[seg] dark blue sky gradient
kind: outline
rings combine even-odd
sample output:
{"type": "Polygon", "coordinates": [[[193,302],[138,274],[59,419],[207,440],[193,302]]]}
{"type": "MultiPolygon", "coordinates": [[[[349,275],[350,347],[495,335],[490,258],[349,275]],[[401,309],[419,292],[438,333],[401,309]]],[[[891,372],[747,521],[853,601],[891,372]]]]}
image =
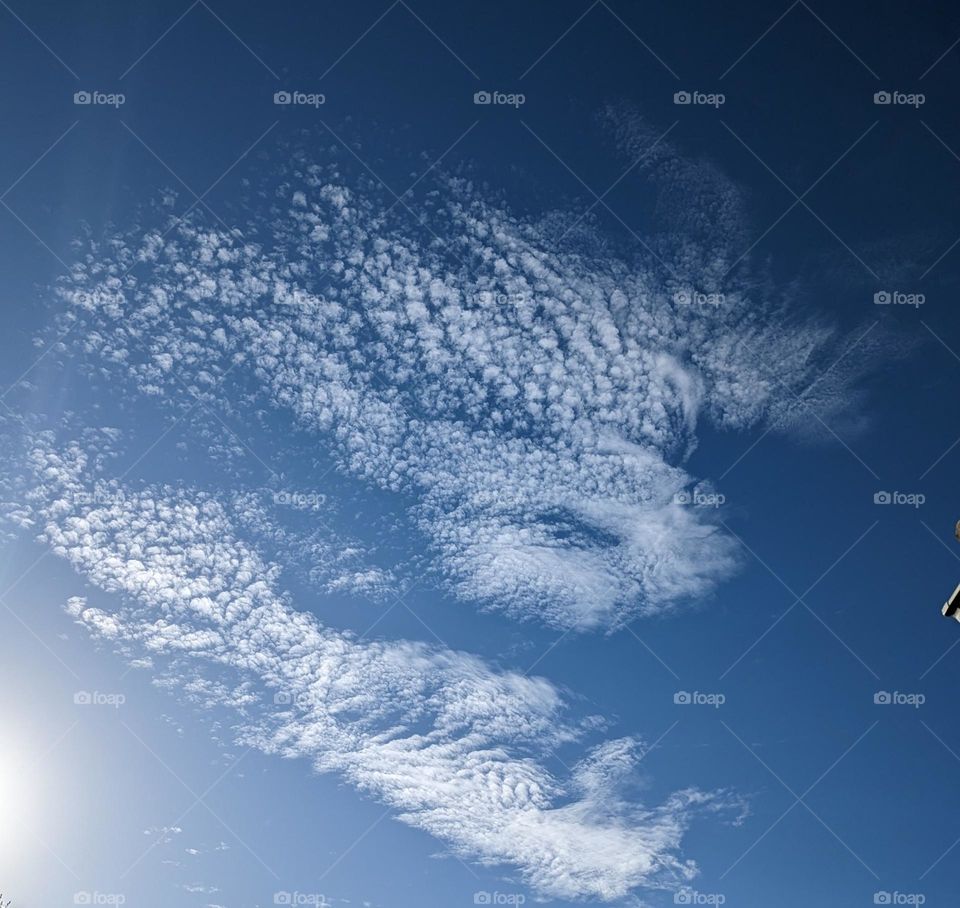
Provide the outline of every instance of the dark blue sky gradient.
{"type": "MultiPolygon", "coordinates": [[[[177,212],[204,194],[210,219],[245,227],[244,181],[255,180],[261,152],[276,161],[296,141],[335,143],[321,119],[398,195],[456,141],[444,164],[469,168],[521,212],[588,206],[630,166],[596,121],[603,104],[624,100],[637,106],[690,157],[710,160],[745,190],[756,239],[802,195],[798,203],[753,250],[800,312],[821,314],[854,333],[881,318],[903,352],[874,363],[854,418],[866,424],[859,433],[809,417],[812,439],[701,429],[689,471],[714,482],[727,499],[726,524],[744,542],[742,570],[699,608],[632,625],[633,633],[570,635],[538,662],[535,669],[614,722],[616,731],[662,741],[641,765],[649,802],[688,785],[749,795],[752,812],[739,826],[699,820],[683,845],[702,868],[695,889],[724,895],[727,906],[867,906],[878,891],[923,894],[927,905],[954,905],[960,835],[960,736],[955,689],[960,670],[960,628],[937,613],[960,576],[953,524],[960,515],[957,395],[960,378],[960,312],[956,303],[960,225],[960,50],[960,14],[946,4],[856,3],[825,5],[600,2],[455,3],[196,3],[188,3],[72,4],[39,1],[11,6],[49,49],[0,6],[1,193],[0,230],[3,388],[14,384],[39,355],[33,340],[57,308],[50,288],[71,261],[73,238],[131,222],[168,187],[178,192],[177,212]],[[276,90],[323,91],[328,101],[319,111],[274,106],[276,90]],[[677,107],[672,94],[681,89],[724,92],[722,109],[677,107]],[[125,93],[121,109],[74,106],[73,93],[83,89],[125,93]],[[521,110],[473,105],[480,89],[524,92],[521,110]],[[926,94],[920,109],[876,106],[872,95],[885,89],[926,94]],[[925,294],[923,307],[875,307],[873,293],[885,289],[925,294]],[[677,690],[724,693],[722,709],[676,707],[677,690]],[[874,705],[877,690],[925,694],[922,708],[874,705]],[[924,494],[921,508],[873,503],[880,490],[924,494]]],[[[183,707],[73,629],[59,606],[83,584],[50,558],[4,598],[22,620],[0,614],[0,706],[39,751],[73,723],[72,690],[123,688],[133,709],[84,719],[41,771],[51,836],[80,881],[40,846],[0,859],[0,883],[20,907],[68,905],[77,890],[117,891],[115,878],[150,841],[142,829],[172,821],[194,800],[176,775],[199,794],[230,765],[206,714],[183,707]]],[[[176,889],[157,848],[122,880],[128,905],[268,905],[277,889],[308,891],[388,908],[468,906],[477,890],[527,892],[497,869],[431,859],[442,847],[424,833],[382,818],[383,808],[305,766],[251,753],[208,799],[229,830],[200,805],[182,823],[194,842],[231,844],[203,866],[223,891],[203,896],[176,889]]],[[[414,598],[419,617],[446,643],[523,671],[560,633],[477,612],[426,585],[414,598]]],[[[78,403],[53,355],[27,375],[36,390],[15,389],[6,404],[55,414],[78,403]]],[[[650,217],[644,185],[627,177],[603,199],[630,228],[642,235],[650,217]]],[[[378,608],[332,598],[317,610],[330,625],[364,631],[378,608]]],[[[43,551],[27,538],[7,544],[0,571],[6,588],[43,551]]],[[[396,608],[376,628],[383,638],[425,637],[418,619],[396,608]]],[[[379,498],[357,507],[381,539],[395,503],[379,498]]],[[[634,241],[622,223],[598,205],[590,217],[624,249],[634,241]]],[[[161,447],[140,471],[160,479],[170,463],[161,447]]],[[[409,557],[422,542],[413,534],[396,544],[409,557]]],[[[214,482],[217,468],[198,464],[196,480],[214,482]]],[[[407,201],[415,212],[430,183],[426,179],[407,201]]],[[[654,894],[651,904],[673,904],[671,894],[654,894]]]]}

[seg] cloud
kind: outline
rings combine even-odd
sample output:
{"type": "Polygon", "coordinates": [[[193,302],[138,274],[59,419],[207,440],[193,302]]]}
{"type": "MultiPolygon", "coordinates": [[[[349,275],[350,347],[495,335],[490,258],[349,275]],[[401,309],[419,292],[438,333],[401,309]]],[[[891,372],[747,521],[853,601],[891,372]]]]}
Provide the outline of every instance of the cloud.
{"type": "Polygon", "coordinates": [[[345,593],[375,601],[394,600],[399,592],[399,579],[393,568],[374,563],[375,553],[372,547],[334,527],[335,508],[328,503],[326,494],[313,491],[287,491],[259,492],[238,492],[233,497],[232,507],[240,524],[264,543],[268,542],[276,559],[296,570],[313,588],[326,593],[345,593]],[[282,510],[294,510],[294,516],[308,518],[290,525],[281,520],[278,513],[282,510]]]}
{"type": "MultiPolygon", "coordinates": [[[[144,394],[191,409],[199,399],[247,419],[253,413],[283,414],[329,449],[341,474],[403,498],[410,522],[430,543],[432,569],[458,597],[513,616],[573,629],[614,629],[635,616],[661,613],[705,596],[737,566],[735,545],[717,526],[714,510],[681,503],[696,480],[683,467],[704,418],[728,430],[765,422],[785,431],[836,417],[853,403],[859,353],[823,374],[853,344],[824,321],[796,313],[738,257],[749,244],[741,193],[712,166],[688,160],[662,140],[637,170],[655,190],[649,233],[640,254],[621,252],[571,216],[521,217],[481,193],[469,179],[441,174],[423,202],[424,225],[415,225],[331,149],[296,155],[272,169],[248,204],[248,221],[266,226],[270,239],[257,243],[236,232],[201,226],[200,215],[149,224],[89,244],[59,292],[82,327],[84,355],[94,376],[119,376],[144,394]]],[[[623,153],[635,157],[657,134],[632,112],[614,108],[604,114],[623,153]]],[[[328,589],[391,590],[395,579],[366,567],[347,568],[326,580],[328,589]]]]}
{"type": "Polygon", "coordinates": [[[566,780],[553,775],[543,762],[560,747],[578,745],[588,724],[572,720],[558,690],[546,680],[494,669],[473,655],[409,641],[371,642],[323,626],[313,615],[296,610],[278,586],[278,569],[238,536],[228,505],[211,495],[166,487],[129,488],[99,479],[82,444],[53,445],[47,437],[38,439],[29,456],[36,482],[32,503],[43,540],[93,584],[119,597],[121,605],[108,611],[76,596],[66,606],[75,620],[134,659],[148,656],[163,684],[178,684],[187,697],[202,691],[209,704],[237,709],[239,741],[268,753],[310,759],[317,771],[337,773],[362,791],[389,805],[398,818],[445,841],[453,853],[484,863],[511,865],[543,897],[618,899],[638,887],[676,887],[694,876],[695,864],[679,856],[682,837],[695,812],[726,806],[725,797],[691,790],[676,792],[655,808],[625,798],[621,789],[643,751],[634,738],[607,742],[588,752],[566,780]]]}
{"type": "Polygon", "coordinates": [[[709,595],[737,566],[736,548],[698,492],[711,489],[685,466],[704,423],[729,432],[761,426],[805,436],[822,421],[855,430],[864,365],[886,341],[879,331],[842,332],[776,287],[750,253],[751,231],[741,193],[716,167],[688,159],[631,110],[612,107],[602,114],[620,152],[631,162],[657,144],[636,169],[653,191],[639,248],[629,251],[574,212],[521,217],[465,176],[434,173],[416,224],[334,149],[320,148],[266,168],[243,210],[249,233],[206,226],[199,211],[180,219],[153,213],[123,232],[80,246],[76,265],[59,289],[75,349],[54,348],[84,366],[100,407],[119,417],[167,411],[194,430],[179,441],[178,456],[194,471],[199,448],[221,468],[218,475],[182,485],[177,462],[161,465],[178,482],[125,485],[99,477],[127,438],[116,430],[87,430],[70,442],[31,433],[29,492],[6,492],[12,522],[42,536],[90,582],[121,600],[114,609],[71,598],[69,614],[189,702],[236,711],[239,742],[337,774],[464,858],[514,868],[543,897],[618,899],[641,887],[679,887],[697,870],[682,854],[682,838],[695,814],[731,805],[725,795],[683,790],[648,808],[632,795],[645,744],[635,737],[596,742],[596,726],[576,719],[554,684],[492,667],[475,656],[413,641],[369,642],[323,625],[280,586],[284,568],[295,565],[312,592],[391,598],[414,568],[379,556],[354,505],[359,489],[405,518],[391,535],[423,534],[430,548],[419,563],[464,601],[570,630],[615,630],[631,618],[666,613],[709,595]],[[256,451],[284,450],[298,466],[299,489],[256,451]],[[272,473],[267,488],[251,489],[237,473],[250,460],[272,473]],[[546,769],[560,749],[580,753],[564,777],[546,769]],[[349,505],[357,522],[355,535],[342,526],[349,505]]]}

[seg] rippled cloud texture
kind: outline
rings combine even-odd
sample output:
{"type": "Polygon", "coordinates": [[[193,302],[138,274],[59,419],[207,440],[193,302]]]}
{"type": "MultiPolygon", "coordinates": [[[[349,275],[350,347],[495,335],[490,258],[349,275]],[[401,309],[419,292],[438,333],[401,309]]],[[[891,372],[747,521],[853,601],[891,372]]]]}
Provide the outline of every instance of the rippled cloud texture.
{"type": "MultiPolygon", "coordinates": [[[[406,518],[430,543],[425,565],[462,603],[574,631],[612,631],[631,619],[696,603],[736,568],[735,546],[708,509],[687,503],[702,484],[683,467],[704,420],[727,430],[758,426],[797,431],[810,407],[824,420],[842,420],[873,339],[844,357],[851,340],[810,316],[799,317],[743,255],[751,241],[740,194],[708,164],[689,162],[629,111],[612,109],[603,116],[624,157],[653,189],[640,244],[628,256],[574,212],[522,218],[463,175],[437,175],[418,224],[336,145],[293,154],[250,191],[241,232],[198,212],[178,219],[162,206],[134,228],[78,245],[77,265],[58,291],[66,305],[64,350],[84,363],[91,377],[186,413],[205,403],[258,419],[280,413],[330,455],[339,474],[402,501],[406,518]]],[[[541,896],[616,899],[639,887],[677,887],[696,872],[679,847],[693,812],[726,804],[725,796],[685,790],[650,809],[623,797],[621,789],[644,749],[634,737],[585,744],[590,722],[572,717],[560,691],[547,681],[493,668],[474,656],[413,642],[370,642],[325,626],[284,592],[281,568],[260,551],[277,533],[242,493],[111,479],[96,451],[121,443],[114,432],[77,441],[42,432],[29,438],[29,506],[18,515],[95,586],[120,595],[123,605],[110,611],[72,599],[72,616],[138,662],[241,714],[240,737],[267,752],[308,757],[321,770],[336,772],[466,858],[514,866],[541,896]],[[573,743],[583,758],[564,779],[547,770],[549,754],[573,743]]],[[[366,565],[358,548],[328,542],[333,568],[317,581],[320,590],[390,591],[404,571],[366,565]]]]}

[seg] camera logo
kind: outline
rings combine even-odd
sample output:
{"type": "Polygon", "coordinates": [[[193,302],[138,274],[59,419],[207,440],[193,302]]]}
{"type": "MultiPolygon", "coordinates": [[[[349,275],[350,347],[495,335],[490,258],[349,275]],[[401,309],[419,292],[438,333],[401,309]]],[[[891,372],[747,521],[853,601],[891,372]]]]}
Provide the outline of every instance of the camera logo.
{"type": "Polygon", "coordinates": [[[277,691],[272,698],[275,705],[287,707],[292,706],[301,709],[309,709],[314,703],[314,694],[310,691],[301,691],[297,692],[285,691],[277,691]]]}
{"type": "Polygon", "coordinates": [[[707,93],[699,91],[690,91],[682,90],[674,93],[673,98],[674,105],[691,106],[708,106],[717,109],[725,103],[726,99],[724,93],[707,93]]]}
{"type": "Polygon", "coordinates": [[[274,893],[273,901],[275,905],[292,906],[313,906],[313,908],[329,908],[332,904],[323,894],[317,893],[303,893],[296,891],[292,892],[288,891],[279,891],[274,893]]]}
{"type": "Polygon", "coordinates": [[[692,692],[684,691],[676,691],[673,696],[673,701],[675,705],[679,705],[710,706],[718,710],[726,701],[725,695],[721,693],[707,693],[696,691],[692,692]]]}
{"type": "Polygon", "coordinates": [[[476,905],[488,905],[492,906],[501,905],[523,905],[526,900],[526,896],[521,893],[507,893],[483,891],[476,891],[473,896],[473,903],[476,905]]]}
{"type": "Polygon", "coordinates": [[[476,301],[480,306],[502,307],[513,306],[515,307],[525,305],[530,298],[526,293],[520,292],[514,292],[510,293],[488,290],[484,290],[476,293],[476,301]]]}
{"type": "Polygon", "coordinates": [[[717,906],[724,905],[726,901],[726,896],[721,893],[703,893],[686,888],[674,893],[674,904],[679,905],[713,905],[717,906]]]}
{"type": "Polygon", "coordinates": [[[678,290],[673,295],[674,303],[681,306],[694,305],[705,306],[703,305],[716,306],[723,305],[726,301],[726,296],[722,293],[705,293],[694,290],[678,290]]]}
{"type": "Polygon", "coordinates": [[[125,695],[117,693],[105,693],[97,691],[76,691],[73,696],[73,701],[75,705],[82,706],[106,706],[117,708],[123,705],[126,701],[125,695]]]}
{"type": "Polygon", "coordinates": [[[310,93],[299,91],[288,91],[282,90],[274,93],[273,98],[273,104],[280,106],[302,106],[318,108],[326,103],[326,98],[324,94],[320,93],[310,93]]]}
{"type": "Polygon", "coordinates": [[[273,493],[273,504],[289,506],[301,510],[317,510],[327,502],[325,493],[281,490],[273,493]]]}
{"type": "Polygon", "coordinates": [[[679,505],[692,505],[698,507],[710,507],[719,508],[727,501],[723,493],[705,492],[696,489],[694,492],[684,491],[680,491],[674,495],[674,502],[679,505]]]}
{"type": "MultiPolygon", "coordinates": [[[[99,487],[91,491],[78,491],[70,496],[71,500],[79,507],[101,507],[122,504],[127,500],[127,496],[121,491],[99,487]]],[[[85,308],[93,308],[91,305],[85,308]]]]}
{"type": "Polygon", "coordinates": [[[525,104],[526,99],[524,94],[520,93],[507,93],[500,91],[490,91],[482,90],[474,93],[473,98],[474,105],[489,106],[510,106],[516,109],[525,104]]]}
{"type": "Polygon", "coordinates": [[[910,106],[916,109],[923,105],[926,99],[924,94],[920,93],[907,93],[900,91],[890,91],[882,90],[874,93],[873,98],[873,104],[880,106],[910,106]]]}
{"type": "Polygon", "coordinates": [[[908,293],[900,291],[884,291],[877,291],[873,297],[875,305],[905,305],[917,308],[925,303],[925,294],[921,293],[908,293]]]}
{"type": "Polygon", "coordinates": [[[891,892],[887,891],[879,891],[874,894],[873,901],[875,905],[923,905],[926,901],[926,896],[921,893],[902,893],[898,891],[891,892]]]}
{"type": "Polygon", "coordinates": [[[879,491],[873,494],[873,503],[879,505],[905,505],[917,508],[925,504],[925,495],[922,493],[906,493],[898,491],[879,491]]]}
{"type": "Polygon", "coordinates": [[[126,100],[125,95],[121,93],[107,93],[99,91],[93,91],[81,90],[74,93],[73,98],[73,104],[80,106],[110,106],[116,109],[123,105],[126,100]]]}
{"type": "Polygon", "coordinates": [[[74,893],[73,902],[76,905],[90,906],[99,905],[123,905],[126,901],[125,895],[121,893],[103,893],[95,891],[80,891],[74,893]]]}
{"type": "Polygon", "coordinates": [[[921,693],[904,693],[897,691],[892,692],[884,691],[879,691],[874,694],[873,701],[875,705],[887,705],[910,706],[916,709],[920,708],[926,701],[925,695],[921,693]]]}

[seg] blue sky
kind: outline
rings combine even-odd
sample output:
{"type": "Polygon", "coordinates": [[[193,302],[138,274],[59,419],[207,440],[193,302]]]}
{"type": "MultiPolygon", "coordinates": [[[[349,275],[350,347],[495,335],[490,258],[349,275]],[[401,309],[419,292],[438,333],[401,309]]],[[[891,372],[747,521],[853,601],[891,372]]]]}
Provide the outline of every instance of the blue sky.
{"type": "Polygon", "coordinates": [[[954,115],[960,16],[905,6],[597,3],[218,6],[200,2],[94,9],[51,3],[0,5],[6,141],[0,149],[3,480],[0,889],[17,907],[86,904],[164,906],[577,904],[950,905],[958,839],[960,737],[951,690],[958,636],[937,611],[958,580],[953,473],[960,455],[953,397],[960,366],[960,327],[955,310],[960,135],[954,115]]]}

